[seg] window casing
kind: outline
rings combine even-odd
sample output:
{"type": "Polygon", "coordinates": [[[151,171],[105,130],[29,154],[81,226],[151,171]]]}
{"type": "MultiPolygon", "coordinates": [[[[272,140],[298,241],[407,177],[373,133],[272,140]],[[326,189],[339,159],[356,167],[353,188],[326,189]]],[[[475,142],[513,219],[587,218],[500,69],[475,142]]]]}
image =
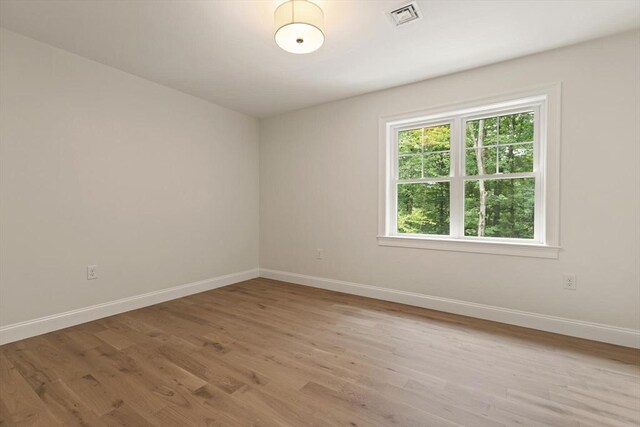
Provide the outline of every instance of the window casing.
{"type": "Polygon", "coordinates": [[[428,111],[381,118],[380,135],[380,219],[378,241],[382,245],[554,258],[558,256],[558,211],[559,141],[559,84],[542,89],[428,111]],[[485,224],[491,215],[494,220],[500,209],[511,216],[511,222],[501,221],[501,226],[485,224]],[[421,199],[425,210],[406,208],[407,203],[421,199]],[[490,213],[481,216],[481,206],[490,213]],[[430,216],[426,221],[422,211],[428,211],[430,216]],[[495,196],[497,188],[501,188],[499,196],[495,196]]]}

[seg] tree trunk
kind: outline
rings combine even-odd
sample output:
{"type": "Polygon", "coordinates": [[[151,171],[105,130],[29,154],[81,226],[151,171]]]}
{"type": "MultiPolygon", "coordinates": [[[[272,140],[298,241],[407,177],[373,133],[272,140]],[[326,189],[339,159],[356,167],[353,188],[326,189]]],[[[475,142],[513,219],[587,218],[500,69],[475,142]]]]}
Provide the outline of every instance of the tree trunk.
{"type": "MultiPolygon", "coordinates": [[[[516,194],[515,185],[515,179],[508,179],[510,192],[509,199],[511,203],[510,206],[510,217],[509,221],[510,227],[510,231],[511,235],[515,237],[518,234],[516,228],[516,203],[515,192],[516,194]]],[[[509,146],[509,155],[511,163],[511,172],[515,171],[515,158],[513,146],[509,146]]]]}
{"type": "MultiPolygon", "coordinates": [[[[479,216],[477,232],[477,236],[482,237],[485,235],[486,221],[486,206],[487,192],[485,188],[485,183],[483,179],[479,179],[479,216]]],[[[484,175],[486,174],[483,155],[484,129],[484,120],[479,120],[478,133],[478,137],[473,139],[476,156],[478,171],[478,175],[484,175]]]]}

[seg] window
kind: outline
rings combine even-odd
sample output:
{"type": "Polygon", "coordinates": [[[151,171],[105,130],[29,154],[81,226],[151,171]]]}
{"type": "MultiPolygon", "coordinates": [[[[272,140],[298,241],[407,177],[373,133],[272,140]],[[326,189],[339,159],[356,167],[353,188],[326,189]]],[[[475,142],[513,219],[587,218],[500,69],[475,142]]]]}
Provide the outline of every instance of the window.
{"type": "Polygon", "coordinates": [[[432,111],[381,118],[381,192],[379,243],[384,245],[557,258],[558,252],[557,200],[558,192],[558,178],[559,86],[553,86],[539,91],[432,111]]]}

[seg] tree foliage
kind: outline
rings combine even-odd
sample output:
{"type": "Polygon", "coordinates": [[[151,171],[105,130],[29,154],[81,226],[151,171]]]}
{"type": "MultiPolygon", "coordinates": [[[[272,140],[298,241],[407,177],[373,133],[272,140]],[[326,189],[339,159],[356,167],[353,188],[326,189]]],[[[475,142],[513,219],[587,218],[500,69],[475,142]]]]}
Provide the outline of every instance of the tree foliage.
{"type": "MultiPolygon", "coordinates": [[[[533,172],[534,140],[534,116],[531,111],[468,121],[466,125],[464,204],[464,235],[469,236],[503,237],[510,238],[534,238],[535,180],[531,177],[498,179],[502,174],[533,172]]],[[[398,233],[449,235],[450,197],[450,185],[448,181],[423,183],[398,183],[398,233]]],[[[450,137],[451,130],[449,124],[401,131],[398,135],[398,172],[400,181],[424,178],[449,177],[451,168],[450,137]]]]}

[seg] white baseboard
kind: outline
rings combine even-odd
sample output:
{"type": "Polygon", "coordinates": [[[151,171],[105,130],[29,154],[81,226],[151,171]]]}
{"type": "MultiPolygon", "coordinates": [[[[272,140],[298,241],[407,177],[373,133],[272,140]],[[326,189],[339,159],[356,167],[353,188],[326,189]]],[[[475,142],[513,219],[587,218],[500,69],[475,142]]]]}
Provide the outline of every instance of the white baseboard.
{"type": "Polygon", "coordinates": [[[631,329],[492,306],[451,299],[324,278],[268,269],[253,269],[245,271],[178,286],[40,318],[0,327],[0,345],[106,317],[229,285],[235,283],[261,277],[394,302],[514,325],[640,349],[640,330],[631,329]]]}
{"type": "Polygon", "coordinates": [[[254,269],[203,280],[148,293],[125,298],[44,317],[0,327],[0,345],[61,329],[106,317],[194,294],[218,288],[243,281],[259,277],[259,269],[254,269]]]}
{"type": "Polygon", "coordinates": [[[630,347],[640,348],[640,330],[619,327],[517,310],[439,297],[360,284],[288,272],[265,269],[260,269],[260,276],[266,278],[335,291],[378,299],[488,320],[566,335],[630,347]]]}

